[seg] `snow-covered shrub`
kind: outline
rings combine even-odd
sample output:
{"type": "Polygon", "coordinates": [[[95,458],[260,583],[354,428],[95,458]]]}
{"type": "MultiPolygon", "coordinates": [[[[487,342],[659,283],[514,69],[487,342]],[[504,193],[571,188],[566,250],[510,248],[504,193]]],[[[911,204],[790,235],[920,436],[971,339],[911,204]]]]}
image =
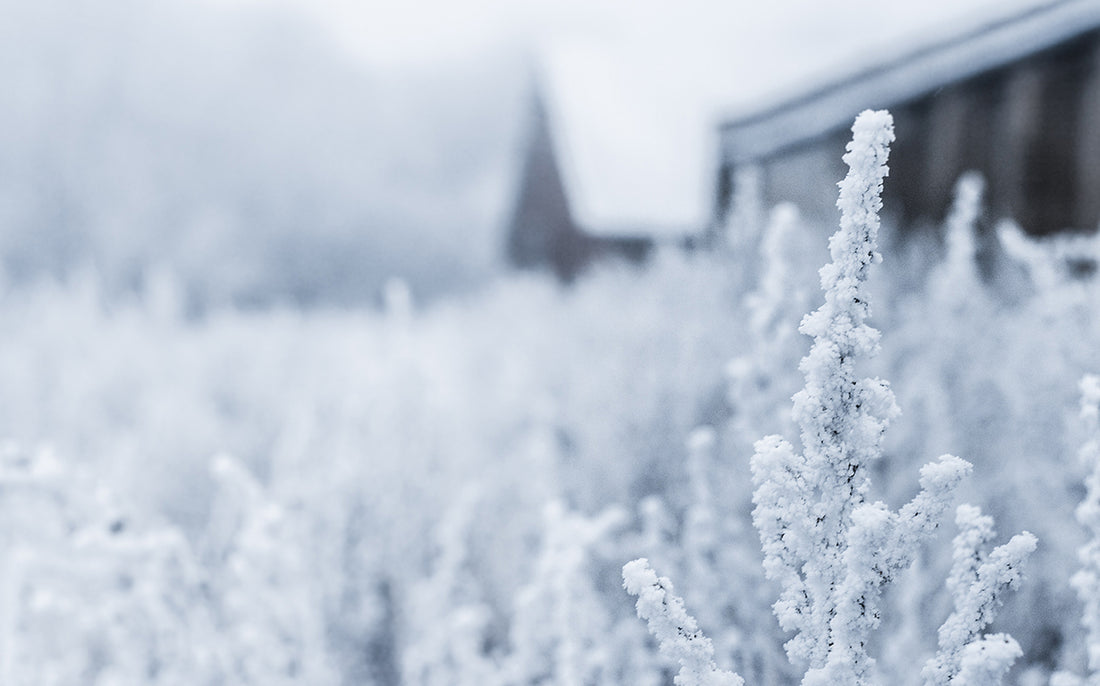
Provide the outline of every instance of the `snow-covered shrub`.
{"type": "Polygon", "coordinates": [[[1089,439],[1081,450],[1082,461],[1091,471],[1086,481],[1087,491],[1086,500],[1077,507],[1077,519],[1088,531],[1091,537],[1089,543],[1080,550],[1082,569],[1073,577],[1072,582],[1084,606],[1084,615],[1082,622],[1087,632],[1086,640],[1090,673],[1100,675],[1100,377],[1088,375],[1081,380],[1082,403],[1081,415],[1088,427],[1089,439]]]}
{"type": "Polygon", "coordinates": [[[738,167],[734,173],[733,184],[733,195],[717,234],[715,244],[710,247],[728,256],[730,265],[735,274],[738,293],[746,292],[760,275],[756,258],[760,248],[761,234],[760,228],[765,219],[768,209],[764,203],[763,170],[758,166],[746,164],[738,167]]]}
{"type": "MultiPolygon", "coordinates": [[[[752,531],[751,444],[765,432],[793,436],[790,397],[804,381],[797,367],[811,340],[795,335],[814,270],[805,268],[811,225],[781,205],[766,226],[743,226],[757,254],[662,254],[645,270],[597,269],[566,291],[529,278],[509,277],[478,294],[420,307],[394,282],[384,311],[214,311],[190,320],[174,284],[150,273],[143,300],[109,303],[91,271],[65,284],[0,295],[0,434],[30,445],[49,439],[67,459],[38,465],[33,489],[6,485],[0,538],[13,552],[0,568],[39,570],[17,578],[24,602],[1,606],[0,656],[16,645],[30,657],[10,683],[48,683],[44,670],[57,669],[56,683],[86,683],[87,664],[124,680],[153,662],[191,684],[286,679],[289,671],[362,684],[560,679],[663,686],[677,670],[661,657],[619,584],[620,562],[642,556],[678,584],[685,608],[712,642],[714,664],[761,686],[793,683],[805,665],[790,666],[770,604],[779,593],[778,580],[765,580],[759,539],[752,531]],[[611,525],[593,538],[588,526],[609,508],[639,514],[635,526],[611,525]],[[112,533],[117,508],[91,498],[100,485],[126,503],[123,529],[112,533]],[[241,457],[234,469],[210,473],[209,456],[222,452],[241,457]],[[173,657],[182,640],[200,646],[190,667],[173,657]],[[739,259],[753,261],[757,281],[734,271],[739,259]],[[52,636],[70,660],[48,663],[52,636]],[[544,519],[541,506],[556,499],[561,517],[544,519]]],[[[761,501],[806,495],[806,519],[772,531],[770,556],[836,614],[825,622],[808,613],[799,620],[841,646],[865,640],[879,667],[867,673],[894,685],[916,684],[954,600],[941,586],[953,563],[948,533],[913,552],[936,508],[962,464],[952,461],[924,470],[925,495],[912,502],[915,473],[928,455],[957,451],[973,463],[975,477],[959,488],[1005,529],[1035,531],[1044,545],[1028,564],[1029,583],[1008,597],[986,639],[983,625],[947,659],[956,682],[998,680],[1015,650],[1000,634],[1011,633],[1026,653],[1019,668],[1040,679],[1056,666],[1083,673],[1086,637],[1067,575],[1084,535],[1067,523],[1082,495],[1083,469],[1061,454],[1074,439],[1072,387],[1083,369],[1100,367],[1097,284],[1088,274],[1084,239],[1033,245],[1051,265],[1079,264],[1006,299],[977,275],[973,218],[980,214],[976,181],[961,179],[943,264],[930,266],[927,279],[897,285],[894,270],[882,275],[898,302],[877,297],[873,322],[851,298],[836,297],[805,325],[818,333],[814,358],[830,365],[800,397],[796,418],[812,435],[799,449],[768,442],[758,464],[782,477],[759,493],[761,501]],[[856,359],[874,344],[870,323],[882,329],[884,356],[856,359]],[[891,390],[907,414],[882,435],[892,413],[891,390]],[[833,538],[818,556],[809,545],[818,532],[833,538]],[[829,471],[848,443],[850,470],[829,471]],[[903,578],[895,570],[915,554],[918,565],[903,578]],[[816,401],[846,418],[828,423],[816,401]],[[896,577],[889,588],[868,569],[896,577]],[[891,378],[889,389],[861,376],[891,378]],[[824,478],[838,488],[806,487],[824,478]]],[[[868,264],[827,267],[837,286],[868,264]]]]}
{"type": "Polygon", "coordinates": [[[719,669],[714,662],[714,649],[710,639],[701,633],[694,619],[685,611],[682,600],[674,594],[671,583],[667,577],[657,577],[644,557],[625,564],[623,570],[624,588],[632,595],[637,597],[637,614],[648,623],[651,631],[659,642],[660,650],[681,666],[673,682],[678,686],[743,686],[744,681],[739,675],[719,669]]]}
{"type": "MultiPolygon", "coordinates": [[[[942,261],[928,269],[924,290],[907,294],[897,305],[899,323],[890,334],[886,365],[908,419],[887,443],[889,451],[915,455],[954,450],[969,454],[991,438],[974,424],[991,425],[1004,417],[997,412],[1003,400],[997,388],[989,389],[989,366],[999,346],[996,306],[980,276],[977,261],[977,222],[982,212],[981,204],[984,181],[976,172],[965,173],[957,180],[953,205],[945,226],[945,252],[942,261]],[[954,420],[961,410],[970,426],[956,426],[954,420]]],[[[908,460],[900,460],[898,466],[903,470],[911,467],[908,460]]]]}
{"type": "MultiPolygon", "coordinates": [[[[1096,282],[1088,278],[1060,278],[1045,290],[1015,291],[1008,257],[993,274],[979,271],[975,249],[983,238],[974,219],[980,216],[977,178],[964,174],[956,188],[956,200],[947,225],[944,261],[929,266],[923,286],[903,294],[883,335],[884,352],[873,371],[890,379],[905,414],[885,439],[884,448],[890,459],[882,461],[874,476],[888,502],[898,502],[912,493],[907,476],[929,453],[958,452],[974,465],[974,478],[962,487],[963,497],[979,506],[1004,528],[1032,531],[1043,543],[1042,553],[1028,563],[1029,582],[1008,598],[997,629],[1011,633],[1025,651],[1026,661],[1042,671],[1078,650],[1077,631],[1067,619],[1076,601],[1063,580],[1079,545],[1077,532],[1065,526],[1079,497],[1080,469],[1064,456],[1073,453],[1073,422],[1067,421],[1076,402],[1071,390],[1082,371],[1098,363],[1095,326],[1096,282]]],[[[939,543],[922,552],[922,579],[906,579],[889,600],[916,609],[884,630],[903,632],[914,650],[933,652],[938,619],[951,612],[938,585],[927,581],[948,574],[952,561],[939,543]]],[[[905,657],[892,641],[883,650],[884,666],[899,681],[913,678],[905,657]]],[[[1056,241],[1042,243],[1018,234],[1023,246],[1055,270],[1056,241]]]]}
{"type": "Polygon", "coordinates": [[[402,648],[401,665],[403,683],[431,686],[459,686],[492,684],[498,676],[498,665],[491,655],[485,654],[488,624],[491,619],[491,611],[478,596],[477,581],[469,565],[469,541],[477,496],[476,491],[472,490],[460,494],[437,530],[437,550],[430,575],[409,587],[403,632],[406,637],[402,648]]]}
{"type": "Polygon", "coordinates": [[[764,578],[760,550],[748,516],[751,494],[741,474],[730,466],[739,458],[730,442],[719,446],[715,430],[703,426],[689,434],[687,466],[691,498],[685,511],[678,541],[681,553],[678,565],[669,565],[657,560],[654,564],[680,580],[686,605],[691,609],[701,628],[713,640],[717,664],[725,669],[734,667],[749,683],[782,683],[795,677],[781,648],[782,637],[769,612],[771,584],[764,578]],[[761,589],[759,593],[745,594],[743,588],[761,589]]]}
{"type": "Polygon", "coordinates": [[[882,587],[913,562],[921,544],[935,531],[955,489],[970,470],[970,464],[948,454],[921,469],[921,492],[896,513],[880,502],[867,503],[870,464],[882,456],[881,440],[888,423],[899,413],[887,383],[878,379],[857,379],[854,361],[878,350],[878,332],[865,323],[870,313],[866,285],[869,266],[877,260],[878,211],[889,143],[893,140],[892,121],[887,112],[865,112],[857,119],[845,159],[851,170],[840,186],[841,228],[829,242],[833,261],[820,271],[826,303],[803,321],[801,330],[815,339],[801,366],[807,386],[794,397],[796,419],[801,427],[803,454],[777,435],[760,440],[753,461],[756,508],[752,516],[760,534],[768,576],[780,580],[784,590],[774,609],[782,627],[797,633],[786,645],[791,658],[808,668],[803,684],[864,684],[873,679],[873,660],[866,650],[871,633],[882,622],[879,605],[882,587]]]}
{"type": "Polygon", "coordinates": [[[224,655],[204,591],[204,573],[181,530],[141,520],[130,507],[85,472],[73,470],[47,452],[25,452],[6,445],[0,460],[0,491],[4,495],[0,518],[5,554],[0,569],[0,584],[4,595],[0,607],[0,681],[17,686],[44,684],[214,684],[224,677],[224,655]]]}
{"type": "Polygon", "coordinates": [[[801,380],[797,372],[797,362],[805,353],[804,339],[798,335],[798,325],[809,304],[808,278],[801,272],[809,265],[804,254],[808,230],[800,219],[797,208],[789,204],[780,204],[773,209],[761,240],[759,259],[762,274],[758,283],[743,298],[748,337],[743,353],[732,358],[726,367],[731,418],[727,433],[734,443],[729,449],[749,448],[760,432],[783,432],[790,427],[788,399],[798,388],[801,380]]]}
{"type": "Polygon", "coordinates": [[[1076,512],[1078,521],[1089,533],[1090,539],[1079,551],[1081,569],[1073,575],[1071,582],[1083,607],[1082,625],[1085,630],[1084,634],[1088,673],[1087,679],[1081,679],[1068,672],[1057,674],[1059,686],[1068,686],[1100,683],[1100,377],[1088,373],[1080,381],[1081,400],[1080,415],[1087,430],[1087,438],[1079,453],[1081,460],[1090,471],[1086,479],[1086,498],[1078,506],[1076,512]]]}
{"type": "Polygon", "coordinates": [[[503,684],[525,686],[549,682],[570,686],[615,681],[609,674],[609,655],[605,644],[611,632],[612,618],[594,582],[594,550],[624,524],[624,513],[613,508],[592,519],[568,510],[556,501],[545,508],[544,538],[528,584],[517,593],[511,633],[511,651],[504,661],[503,684]]]}
{"type": "Polygon", "coordinates": [[[996,380],[1002,418],[989,433],[985,448],[987,465],[980,502],[984,511],[991,513],[1000,525],[1033,531],[1042,543],[1042,552],[1029,565],[1029,582],[1007,604],[1000,627],[1012,632],[1032,661],[1043,652],[1053,665],[1080,651],[1081,634],[1072,619],[1077,613],[1075,596],[1065,581],[1065,570],[1074,568],[1083,532],[1066,524],[1074,519],[1074,507],[1082,498],[1081,485],[1088,467],[1073,458],[1080,447],[1077,384],[1084,372],[1100,368],[1096,312],[1100,301],[1100,279],[1074,272],[1072,261],[1094,250],[1096,237],[1061,236],[1038,239],[1001,229],[1001,240],[1018,241],[1013,258],[1029,262],[1031,289],[1003,314],[997,337],[999,344],[983,362],[989,378],[996,380]]]}
{"type": "Polygon", "coordinates": [[[303,527],[279,506],[241,463],[229,456],[219,456],[210,467],[217,488],[207,535],[206,567],[223,648],[231,681],[244,684],[337,683],[326,641],[322,597],[311,568],[303,527]]]}
{"type": "MultiPolygon", "coordinates": [[[[792,659],[816,673],[846,682],[862,683],[870,662],[863,648],[869,631],[877,623],[876,586],[905,565],[905,550],[883,548],[894,543],[897,516],[875,506],[863,507],[869,484],[867,463],[880,456],[879,439],[897,410],[887,384],[877,379],[856,380],[854,360],[875,350],[879,335],[863,322],[869,314],[865,284],[869,265],[875,261],[881,186],[893,131],[888,113],[862,114],[853,128],[854,138],[844,159],[852,169],[840,188],[841,228],[829,243],[833,261],[820,272],[827,303],[804,320],[800,330],[814,337],[814,344],[801,366],[807,386],[795,396],[795,416],[802,429],[803,456],[778,435],[758,441],[753,462],[756,507],[753,517],[763,545],[767,575],[780,581],[784,590],[774,609],[782,627],[797,634],[786,646],[792,659]]],[[[953,459],[943,462],[928,486],[938,485],[937,496],[945,496],[961,478],[966,464],[953,459]]],[[[925,518],[946,506],[933,501],[933,509],[913,510],[925,518]]]]}
{"type": "Polygon", "coordinates": [[[675,518],[662,497],[653,495],[643,498],[639,503],[638,508],[639,532],[634,546],[663,569],[678,570],[688,562],[687,557],[690,553],[681,544],[678,527],[675,518]]]}
{"type": "Polygon", "coordinates": [[[926,686],[946,686],[955,682],[997,684],[1017,657],[1022,653],[1016,641],[1006,634],[982,635],[1003,602],[1005,591],[1018,587],[1022,574],[1022,565],[1038,544],[1035,537],[1025,532],[989,552],[982,550],[994,536],[992,517],[982,515],[979,508],[964,504],[957,509],[956,522],[959,532],[954,541],[954,563],[946,584],[953,597],[955,610],[939,629],[939,651],[925,666],[923,673],[926,686]],[[964,679],[961,673],[973,671],[974,676],[964,679]],[[983,655],[988,664],[982,666],[983,655]]]}
{"type": "Polygon", "coordinates": [[[688,472],[692,498],[684,516],[681,540],[683,558],[680,567],[665,566],[658,561],[658,566],[678,576],[689,590],[686,600],[695,610],[697,616],[702,617],[701,624],[709,629],[712,640],[718,644],[717,653],[724,656],[732,655],[743,639],[743,627],[737,627],[731,620],[740,594],[734,590],[742,584],[735,575],[756,569],[756,560],[746,556],[731,564],[724,557],[739,552],[735,536],[730,536],[729,527],[740,520],[736,517],[726,517],[714,491],[719,481],[719,465],[715,464],[715,434],[712,428],[702,427],[692,432],[688,439],[688,472]]]}

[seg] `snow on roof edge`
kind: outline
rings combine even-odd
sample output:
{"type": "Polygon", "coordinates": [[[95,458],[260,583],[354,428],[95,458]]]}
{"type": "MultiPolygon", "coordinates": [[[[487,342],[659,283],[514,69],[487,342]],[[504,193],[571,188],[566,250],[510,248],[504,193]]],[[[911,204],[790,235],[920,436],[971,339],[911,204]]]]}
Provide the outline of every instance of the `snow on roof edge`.
{"type": "Polygon", "coordinates": [[[712,198],[708,185],[719,165],[714,123],[703,108],[670,100],[653,84],[640,82],[631,61],[622,59],[613,46],[581,42],[564,44],[554,51],[542,50],[536,73],[545,99],[554,148],[575,225],[591,235],[609,239],[643,235],[659,241],[674,240],[703,232],[710,220],[712,198]]]}
{"type": "Polygon", "coordinates": [[[863,109],[892,106],[914,98],[939,86],[961,80],[1004,65],[1027,54],[1041,51],[1100,28],[1100,4],[1092,0],[1065,0],[1028,8],[1022,12],[971,28],[949,39],[938,41],[872,67],[854,70],[844,77],[821,87],[805,89],[770,101],[767,105],[749,110],[737,117],[729,118],[720,126],[723,158],[733,162],[759,159],[848,126],[853,115],[863,109]]]}

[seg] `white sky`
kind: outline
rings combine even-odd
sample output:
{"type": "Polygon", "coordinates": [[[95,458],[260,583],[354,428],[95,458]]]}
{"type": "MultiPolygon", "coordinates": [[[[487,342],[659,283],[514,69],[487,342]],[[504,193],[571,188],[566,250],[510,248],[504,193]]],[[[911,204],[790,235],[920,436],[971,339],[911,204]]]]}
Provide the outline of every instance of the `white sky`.
{"type": "Polygon", "coordinates": [[[394,67],[411,63],[443,63],[449,58],[493,45],[521,41],[544,44],[560,41],[588,40],[612,44],[653,39],[653,51],[662,52],[658,37],[691,38],[673,47],[698,53],[719,49],[741,66],[768,67],[751,57],[794,48],[803,54],[806,48],[822,49],[830,54],[845,51],[837,36],[847,32],[854,48],[876,43],[888,46],[897,36],[934,28],[977,11],[1020,4],[1020,0],[925,0],[921,2],[899,2],[883,0],[770,0],[761,3],[742,0],[681,0],[677,2],[644,0],[214,0],[223,4],[291,6],[315,17],[352,51],[374,66],[394,67]]]}
{"type": "Polygon", "coordinates": [[[546,78],[565,177],[576,215],[585,228],[611,230],[639,227],[697,228],[707,220],[713,183],[715,125],[725,113],[748,107],[863,60],[874,61],[915,40],[949,34],[981,18],[1012,13],[1014,7],[1039,4],[1047,0],[923,0],[917,3],[880,0],[769,0],[762,2],[699,0],[393,0],[215,0],[224,3],[295,6],[315,18],[370,69],[395,74],[406,68],[446,68],[449,60],[505,48],[533,53],[546,78]]]}

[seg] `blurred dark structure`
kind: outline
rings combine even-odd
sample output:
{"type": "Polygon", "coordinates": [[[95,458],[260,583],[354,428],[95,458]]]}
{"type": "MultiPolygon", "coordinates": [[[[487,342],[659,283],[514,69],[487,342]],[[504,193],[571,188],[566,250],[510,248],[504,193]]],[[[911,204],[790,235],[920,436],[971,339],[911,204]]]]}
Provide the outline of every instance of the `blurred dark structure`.
{"type": "Polygon", "coordinates": [[[1064,0],[1042,5],[853,74],[845,78],[727,122],[721,129],[721,159],[717,184],[714,231],[725,224],[740,169],[751,168],[759,175],[763,203],[792,200],[809,216],[833,219],[836,195],[835,180],[845,176],[841,159],[855,115],[867,108],[888,108],[894,114],[897,139],[890,156],[890,175],[885,188],[884,210],[908,228],[941,221],[947,212],[956,178],[969,169],[979,170],[987,180],[986,206],[994,217],[1012,217],[1029,233],[1040,235],[1069,229],[1094,230],[1100,221],[1100,3],[1095,0],[1064,0]]]}
{"type": "Polygon", "coordinates": [[[644,236],[598,236],[589,234],[576,225],[571,213],[568,199],[556,156],[550,121],[542,98],[536,89],[531,99],[531,120],[515,207],[507,230],[506,255],[511,266],[526,269],[550,269],[562,282],[570,282],[590,264],[599,259],[616,258],[635,263],[643,263],[653,249],[653,240],[644,236]]]}

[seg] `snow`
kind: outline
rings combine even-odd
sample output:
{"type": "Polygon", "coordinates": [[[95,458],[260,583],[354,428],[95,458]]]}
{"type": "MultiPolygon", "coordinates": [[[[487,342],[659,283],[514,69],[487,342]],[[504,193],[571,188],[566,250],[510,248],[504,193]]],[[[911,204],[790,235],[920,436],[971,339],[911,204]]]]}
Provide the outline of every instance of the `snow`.
{"type": "MultiPolygon", "coordinates": [[[[105,683],[278,684],[666,683],[669,671],[614,578],[625,560],[648,558],[682,595],[638,562],[624,581],[691,667],[678,683],[733,681],[733,669],[758,686],[797,683],[768,603],[778,595],[760,571],[760,550],[750,536],[747,446],[789,409],[802,342],[782,335],[805,310],[797,294],[817,273],[788,253],[766,250],[758,255],[659,255],[648,270],[596,271],[566,291],[535,279],[505,278],[492,291],[423,308],[393,281],[389,311],[221,311],[189,321],[170,282],[141,302],[109,304],[93,281],[12,291],[0,298],[0,433],[30,447],[49,439],[57,457],[0,446],[0,518],[10,555],[0,568],[9,602],[0,611],[0,682],[17,685],[105,683]],[[757,306],[743,294],[773,289],[775,319],[760,330],[744,326],[757,306]],[[732,355],[749,371],[726,400],[722,368],[732,355]],[[736,261],[787,260],[787,265],[759,265],[764,282],[744,279],[736,261]]],[[[1040,684],[1053,666],[1084,674],[1085,637],[1067,576],[1084,534],[1072,519],[1084,471],[1073,466],[1076,383],[1083,369],[1100,369],[1097,280],[1040,283],[1018,304],[994,301],[998,286],[977,281],[964,309],[945,307],[926,283],[914,288],[889,253],[874,322],[883,326],[880,375],[894,380],[907,415],[890,431],[898,439],[875,464],[873,495],[902,508],[862,502],[844,528],[848,549],[833,566],[838,610],[827,626],[849,655],[871,629],[878,683],[912,685],[935,640],[951,546],[930,544],[912,576],[896,577],[940,518],[938,513],[969,467],[959,458],[944,458],[920,470],[920,494],[911,499],[916,468],[942,442],[974,462],[971,494],[1005,531],[1034,530],[1043,542],[1018,592],[1008,593],[1028,539],[989,552],[958,574],[964,608],[951,625],[963,628],[955,682],[988,683],[1017,655],[972,619],[1005,598],[999,625],[1027,651],[1021,666],[1040,684]],[[904,597],[878,593],[889,576],[904,597]]],[[[820,502],[834,490],[806,470],[815,445],[798,449],[775,437],[763,440],[756,463],[772,476],[757,486],[773,515],[762,519],[769,570],[784,585],[827,560],[821,535],[837,517],[820,502]]],[[[887,415],[885,384],[876,402],[843,379],[822,388],[846,413],[835,425],[848,450],[877,444],[853,414],[887,415]]],[[[849,212],[871,207],[884,151],[864,151],[857,173],[866,191],[849,212]]],[[[834,339],[850,334],[865,315],[857,303],[838,303],[833,281],[834,339]]],[[[834,276],[858,272],[874,243],[835,240],[855,246],[834,276]]],[[[798,596],[786,593],[784,617],[791,629],[798,596]]],[[[831,582],[818,575],[811,592],[825,599],[831,582]]],[[[885,130],[860,126],[873,139],[885,130]]]]}
{"type": "MultiPolygon", "coordinates": [[[[383,309],[233,309],[228,303],[188,317],[187,290],[173,271],[152,269],[130,298],[114,298],[94,271],[17,288],[0,275],[0,440],[0,684],[406,684],[667,683],[670,673],[616,579],[628,559],[624,582],[684,670],[676,684],[747,684],[796,684],[770,604],[782,582],[781,618],[839,659],[896,686],[915,684],[948,601],[939,582],[953,562],[951,546],[929,545],[895,597],[879,589],[914,557],[970,465],[951,456],[920,469],[920,492],[912,498],[915,471],[940,443],[974,461],[971,494],[1005,531],[1034,530],[1043,542],[1018,592],[1009,593],[1035,540],[1023,535],[993,550],[992,519],[963,509],[945,663],[951,683],[994,683],[1024,647],[1025,683],[1041,683],[1054,666],[1082,674],[1096,625],[1095,555],[1069,584],[1076,550],[1096,533],[1098,477],[1089,477],[1083,528],[1072,519],[1086,467],[1096,466],[1099,380],[1086,376],[1083,465],[1075,461],[1076,381],[1100,366],[1100,280],[1090,272],[1072,276],[1062,263],[1085,248],[1080,238],[1034,241],[1015,233],[1016,252],[999,247],[1031,288],[1001,302],[1004,284],[977,280],[970,239],[952,240],[926,281],[914,280],[889,252],[881,283],[862,282],[872,265],[890,119],[882,112],[861,118],[842,195],[842,236],[832,242],[838,263],[822,272],[827,301],[806,324],[817,337],[798,414],[809,438],[796,450],[777,434],[792,436],[791,399],[807,340],[792,335],[818,270],[790,245],[827,233],[782,208],[768,229],[761,211],[739,236],[761,235],[760,252],[658,253],[646,270],[595,270],[567,290],[537,278],[506,276],[480,293],[423,304],[413,283],[386,280],[383,309]],[[770,585],[749,529],[752,492],[746,446],[767,431],[754,464],[770,585]],[[886,418],[895,416],[893,388],[907,414],[881,443],[886,418]],[[1004,596],[998,632],[984,638],[985,620],[1004,596]],[[814,615],[797,612],[803,589],[819,602],[814,615]],[[1071,582],[1084,591],[1086,637],[1071,582]],[[877,346],[879,361],[853,359],[877,346]]],[[[140,0],[103,15],[82,7],[63,28],[52,20],[74,0],[38,0],[0,24],[0,70],[42,85],[48,100],[0,118],[0,178],[44,178],[26,192],[28,221],[0,183],[0,222],[6,238],[49,229],[50,209],[80,209],[74,221],[114,229],[105,240],[122,251],[145,241],[168,255],[188,249],[200,274],[221,267],[234,276],[254,263],[238,250],[280,239],[246,213],[231,243],[225,224],[210,222],[204,251],[170,237],[195,238],[175,215],[237,193],[280,215],[304,213],[286,234],[396,235],[406,224],[345,225],[353,210],[395,194],[394,207],[453,216],[442,227],[463,227],[455,180],[474,175],[484,139],[487,80],[434,78],[416,49],[366,78],[322,82],[308,64],[341,71],[344,62],[264,28],[256,36],[140,0]],[[152,212],[127,202],[195,183],[152,212]],[[185,156],[199,138],[227,148],[223,157],[185,156]],[[158,143],[174,153],[142,164],[144,149],[158,143]],[[270,174],[235,188],[226,182],[262,168],[270,174]],[[336,92],[360,94],[332,119],[336,92]]],[[[594,21],[567,44],[596,60],[598,34],[628,37],[594,21]]],[[[625,98],[657,83],[658,54],[620,86],[625,98]]],[[[961,194],[953,230],[974,232],[979,199],[961,194]]],[[[422,262],[434,227],[405,236],[422,262]]],[[[630,75],[612,55],[604,61],[606,78],[630,75]]],[[[461,49],[453,35],[432,60],[461,49]]],[[[378,251],[392,268],[395,250],[383,240],[378,251]]],[[[449,239],[472,244],[468,227],[449,239]]]]}
{"type": "Polygon", "coordinates": [[[674,682],[677,686],[744,686],[744,681],[739,675],[719,670],[714,663],[714,650],[711,640],[701,633],[694,618],[689,615],[684,608],[682,599],[676,596],[671,583],[667,577],[658,578],[645,557],[625,564],[622,571],[624,588],[632,595],[637,597],[636,607],[638,616],[648,622],[651,632],[658,641],[661,650],[681,666],[674,682]]]}

